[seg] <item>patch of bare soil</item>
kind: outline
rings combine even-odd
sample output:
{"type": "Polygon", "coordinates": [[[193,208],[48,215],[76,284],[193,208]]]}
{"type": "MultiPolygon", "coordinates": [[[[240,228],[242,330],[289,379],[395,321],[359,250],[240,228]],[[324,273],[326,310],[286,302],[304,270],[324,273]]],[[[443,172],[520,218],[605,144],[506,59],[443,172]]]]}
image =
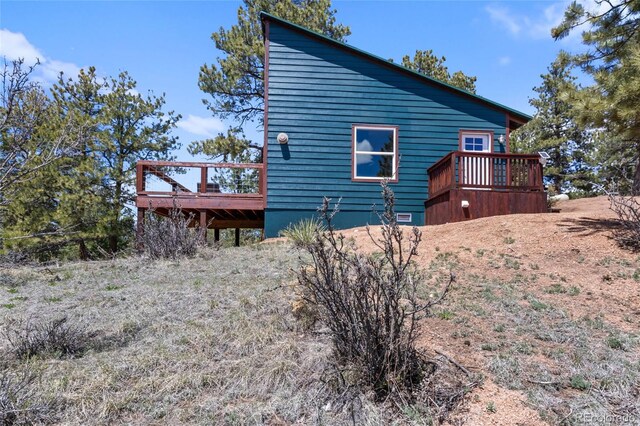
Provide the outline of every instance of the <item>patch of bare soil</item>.
{"type": "MultiPolygon", "coordinates": [[[[640,369],[637,332],[640,324],[640,263],[638,255],[618,247],[610,235],[617,222],[605,196],[558,203],[559,213],[500,216],[459,223],[422,227],[423,240],[420,246],[419,266],[426,271],[432,293],[444,282],[449,270],[456,274],[457,284],[440,310],[423,322],[423,344],[426,350],[441,350],[472,370],[488,377],[482,387],[473,391],[469,404],[454,416],[470,424],[495,425],[529,425],[567,421],[579,424],[589,416],[608,415],[624,420],[640,414],[637,393],[640,369]],[[613,387],[607,380],[624,389],[609,398],[605,396],[613,387]]],[[[362,227],[344,232],[366,250],[377,250],[362,227]]]]}

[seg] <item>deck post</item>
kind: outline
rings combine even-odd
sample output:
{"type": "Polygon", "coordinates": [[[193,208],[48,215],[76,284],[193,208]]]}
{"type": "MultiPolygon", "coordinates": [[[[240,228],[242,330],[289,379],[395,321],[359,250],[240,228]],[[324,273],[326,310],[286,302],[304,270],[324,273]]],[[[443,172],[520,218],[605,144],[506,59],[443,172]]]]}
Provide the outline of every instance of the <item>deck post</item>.
{"type": "Polygon", "coordinates": [[[145,170],[143,165],[137,163],[136,166],[136,190],[139,194],[139,192],[144,192],[145,190],[145,179],[144,172],[145,170]]]}
{"type": "Polygon", "coordinates": [[[136,246],[137,250],[141,251],[144,247],[143,242],[144,229],[145,211],[147,209],[141,208],[137,208],[137,215],[136,238],[136,246]]]}
{"type": "Polygon", "coordinates": [[[235,228],[235,246],[238,247],[240,246],[240,230],[239,228],[235,228]]]}
{"type": "MultiPolygon", "coordinates": [[[[456,161],[457,153],[453,152],[451,156],[451,171],[452,175],[451,184],[450,189],[456,188],[456,161]]],[[[458,174],[462,173],[461,172],[461,167],[463,166],[459,166],[458,169],[458,174]]],[[[460,174],[458,182],[462,182],[462,178],[460,174]]]]}
{"type": "Polygon", "coordinates": [[[206,193],[207,191],[208,170],[208,167],[204,166],[202,167],[201,168],[201,174],[200,193],[206,193]]]}
{"type": "Polygon", "coordinates": [[[199,229],[200,233],[200,237],[202,242],[205,243],[207,238],[207,214],[206,210],[201,210],[200,213],[199,229]]]}
{"type": "Polygon", "coordinates": [[[258,188],[259,186],[258,191],[259,194],[263,194],[266,192],[264,186],[264,169],[258,169],[258,188]]]}
{"type": "Polygon", "coordinates": [[[219,228],[215,228],[214,231],[214,240],[215,242],[219,242],[220,240],[220,230],[219,228]]]}

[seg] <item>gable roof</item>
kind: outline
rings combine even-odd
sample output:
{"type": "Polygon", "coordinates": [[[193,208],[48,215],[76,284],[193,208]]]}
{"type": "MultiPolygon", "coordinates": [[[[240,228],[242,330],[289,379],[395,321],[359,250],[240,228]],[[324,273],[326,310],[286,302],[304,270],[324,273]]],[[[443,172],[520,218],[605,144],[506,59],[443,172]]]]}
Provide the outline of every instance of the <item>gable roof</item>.
{"type": "Polygon", "coordinates": [[[264,27],[265,20],[277,23],[322,41],[353,54],[394,69],[399,72],[405,73],[417,78],[425,82],[459,94],[509,114],[526,122],[533,118],[529,115],[524,113],[470,92],[425,75],[362,50],[352,46],[288,21],[265,12],[261,12],[260,15],[264,27]]]}

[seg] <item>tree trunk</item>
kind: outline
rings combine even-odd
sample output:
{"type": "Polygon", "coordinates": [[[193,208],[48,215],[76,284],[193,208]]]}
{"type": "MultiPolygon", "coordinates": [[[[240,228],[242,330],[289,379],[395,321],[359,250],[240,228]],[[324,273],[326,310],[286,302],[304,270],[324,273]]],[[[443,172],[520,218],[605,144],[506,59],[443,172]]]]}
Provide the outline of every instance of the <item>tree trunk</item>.
{"type": "Polygon", "coordinates": [[[632,195],[636,196],[640,194],[640,154],[639,154],[633,181],[632,191],[632,195]]]}
{"type": "Polygon", "coordinates": [[[562,185],[563,179],[561,175],[560,174],[556,174],[552,179],[554,187],[554,192],[555,190],[556,194],[561,194],[562,192],[562,185]]]}
{"type": "Polygon", "coordinates": [[[119,236],[111,234],[113,235],[109,235],[108,239],[109,243],[109,250],[111,254],[113,254],[117,253],[118,247],[118,237],[119,236]]]}
{"type": "Polygon", "coordinates": [[[79,256],[82,261],[86,261],[89,260],[89,255],[88,250],[84,241],[84,239],[80,239],[78,242],[79,247],[79,256]]]}

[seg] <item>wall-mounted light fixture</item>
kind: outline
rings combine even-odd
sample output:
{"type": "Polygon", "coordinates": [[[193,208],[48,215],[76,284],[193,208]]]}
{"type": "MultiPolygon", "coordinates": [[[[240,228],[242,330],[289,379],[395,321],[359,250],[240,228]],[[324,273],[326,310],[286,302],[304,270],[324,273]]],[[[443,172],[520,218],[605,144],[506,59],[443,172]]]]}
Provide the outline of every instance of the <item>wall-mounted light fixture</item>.
{"type": "Polygon", "coordinates": [[[280,133],[277,135],[277,139],[280,144],[287,144],[289,139],[288,135],[285,133],[280,133]]]}
{"type": "Polygon", "coordinates": [[[500,144],[504,145],[506,140],[505,135],[500,135],[498,139],[498,140],[500,144]]]}

